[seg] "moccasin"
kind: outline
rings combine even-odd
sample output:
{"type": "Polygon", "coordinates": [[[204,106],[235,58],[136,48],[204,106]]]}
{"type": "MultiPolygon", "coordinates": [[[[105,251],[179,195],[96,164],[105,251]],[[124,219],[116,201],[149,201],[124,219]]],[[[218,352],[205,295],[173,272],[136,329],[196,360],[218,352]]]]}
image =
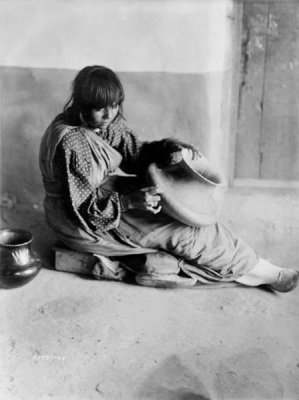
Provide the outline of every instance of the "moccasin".
{"type": "Polygon", "coordinates": [[[267,285],[270,289],[281,292],[287,292],[291,291],[297,287],[299,278],[299,274],[297,271],[289,270],[284,270],[280,272],[278,277],[277,282],[274,283],[270,285],[267,285]]]}
{"type": "Polygon", "coordinates": [[[162,275],[158,274],[149,274],[141,273],[136,275],[136,282],[141,285],[145,286],[165,288],[182,288],[191,287],[196,284],[196,279],[184,277],[174,274],[166,274],[162,275]]]}

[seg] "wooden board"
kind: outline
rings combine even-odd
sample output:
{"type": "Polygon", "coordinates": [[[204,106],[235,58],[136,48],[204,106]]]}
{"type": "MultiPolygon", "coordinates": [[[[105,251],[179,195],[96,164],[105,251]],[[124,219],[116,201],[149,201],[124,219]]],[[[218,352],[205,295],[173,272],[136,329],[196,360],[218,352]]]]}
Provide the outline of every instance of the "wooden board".
{"type": "Polygon", "coordinates": [[[265,32],[267,28],[267,22],[268,4],[245,4],[243,8],[242,60],[240,82],[239,111],[236,145],[235,178],[259,178],[260,170],[260,134],[262,122],[262,110],[264,73],[266,52],[265,53],[266,43],[265,32]]]}
{"type": "Polygon", "coordinates": [[[89,275],[93,275],[91,272],[96,262],[96,258],[91,254],[81,252],[77,252],[66,249],[56,247],[54,248],[55,256],[55,269],[59,271],[74,273],[89,275]]]}
{"type": "Polygon", "coordinates": [[[299,2],[290,0],[278,1],[260,1],[245,1],[243,9],[243,62],[240,89],[240,102],[236,149],[235,178],[244,178],[289,181],[299,180],[299,95],[299,2]]]}
{"type": "Polygon", "coordinates": [[[263,125],[261,135],[261,152],[263,156],[261,166],[261,179],[299,180],[299,61],[299,3],[291,1],[281,1],[269,4],[269,13],[265,78],[263,125]]]}

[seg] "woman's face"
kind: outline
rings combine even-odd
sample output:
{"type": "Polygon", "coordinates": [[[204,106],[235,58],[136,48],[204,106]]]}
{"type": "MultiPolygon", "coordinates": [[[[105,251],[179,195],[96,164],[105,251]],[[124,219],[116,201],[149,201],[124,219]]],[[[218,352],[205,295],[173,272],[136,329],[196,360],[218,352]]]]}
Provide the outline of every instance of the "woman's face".
{"type": "Polygon", "coordinates": [[[106,129],[113,120],[117,115],[119,110],[119,105],[114,105],[109,107],[98,109],[92,109],[90,115],[90,124],[95,128],[106,129]]]}

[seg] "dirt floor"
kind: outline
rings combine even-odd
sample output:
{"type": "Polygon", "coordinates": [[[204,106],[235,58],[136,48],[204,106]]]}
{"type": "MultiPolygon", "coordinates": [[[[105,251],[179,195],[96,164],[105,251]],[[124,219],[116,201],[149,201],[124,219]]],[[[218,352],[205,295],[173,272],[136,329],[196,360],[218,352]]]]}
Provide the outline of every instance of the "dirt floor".
{"type": "MultiPolygon", "coordinates": [[[[30,207],[20,204],[6,211],[2,216],[5,226],[27,223],[27,228],[35,233],[36,241],[35,245],[45,261],[45,267],[33,281],[20,288],[0,291],[1,335],[0,364],[0,399],[42,400],[47,399],[164,400],[250,399],[255,400],[276,399],[299,400],[299,288],[293,292],[281,294],[255,288],[236,287],[217,289],[157,289],[122,283],[92,280],[77,275],[51,270],[51,263],[47,253],[53,240],[50,231],[46,227],[39,204],[30,207]]],[[[240,194],[231,199],[231,217],[237,216],[234,202],[249,211],[252,195],[240,194]]],[[[251,233],[248,240],[261,240],[259,245],[267,253],[271,245],[258,235],[265,235],[266,224],[262,232],[251,233]]],[[[289,254],[292,261],[291,267],[296,267],[296,249],[293,242],[293,252],[289,254]]],[[[272,254],[275,259],[283,256],[276,247],[272,254]]],[[[237,218],[239,225],[235,225],[241,232],[242,218],[237,218]]],[[[281,226],[272,232],[283,234],[281,226]]],[[[260,210],[255,204],[255,211],[259,216],[260,210]]],[[[284,257],[288,258],[287,242],[284,257]]],[[[273,209],[279,223],[279,213],[273,209]]],[[[293,233],[299,233],[295,225],[293,233]]],[[[225,218],[229,221],[227,209],[225,218]]]]}
{"type": "Polygon", "coordinates": [[[1,327],[1,399],[126,399],[180,400],[231,399],[298,399],[299,389],[299,355],[298,346],[299,324],[299,290],[288,294],[275,294],[261,289],[231,288],[212,290],[185,289],[167,290],[149,288],[113,282],[90,280],[71,274],[43,269],[32,282],[21,288],[1,292],[1,320],[6,322],[1,327]]]}

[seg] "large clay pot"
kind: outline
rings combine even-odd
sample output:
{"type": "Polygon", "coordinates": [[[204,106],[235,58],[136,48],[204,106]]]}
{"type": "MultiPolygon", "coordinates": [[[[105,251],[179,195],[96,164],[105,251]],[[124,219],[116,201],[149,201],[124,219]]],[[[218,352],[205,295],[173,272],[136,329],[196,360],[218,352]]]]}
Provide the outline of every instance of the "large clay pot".
{"type": "Polygon", "coordinates": [[[19,229],[2,229],[0,232],[0,287],[5,288],[13,288],[25,285],[33,279],[37,275],[41,268],[41,261],[34,253],[31,249],[31,243],[33,239],[32,234],[27,231],[19,229]]]}
{"type": "Polygon", "coordinates": [[[148,167],[147,174],[148,184],[151,185],[159,186],[162,191],[161,196],[162,211],[187,225],[198,227],[209,225],[217,221],[219,206],[219,201],[215,193],[216,189],[223,186],[222,179],[219,173],[213,168],[205,157],[201,156],[194,160],[190,157],[190,152],[183,150],[181,153],[182,158],[180,162],[161,169],[157,164],[153,163],[148,167]]]}

